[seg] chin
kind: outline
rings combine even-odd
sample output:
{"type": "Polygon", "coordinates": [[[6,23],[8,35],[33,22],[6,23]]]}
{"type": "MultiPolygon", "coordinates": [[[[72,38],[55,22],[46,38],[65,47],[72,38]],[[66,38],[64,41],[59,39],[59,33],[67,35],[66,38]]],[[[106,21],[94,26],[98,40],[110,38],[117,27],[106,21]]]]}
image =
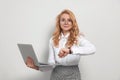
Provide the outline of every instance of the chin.
{"type": "Polygon", "coordinates": [[[64,28],[63,30],[67,31],[71,29],[72,28],[64,28]]]}
{"type": "Polygon", "coordinates": [[[71,29],[64,29],[64,31],[69,31],[71,29]]]}

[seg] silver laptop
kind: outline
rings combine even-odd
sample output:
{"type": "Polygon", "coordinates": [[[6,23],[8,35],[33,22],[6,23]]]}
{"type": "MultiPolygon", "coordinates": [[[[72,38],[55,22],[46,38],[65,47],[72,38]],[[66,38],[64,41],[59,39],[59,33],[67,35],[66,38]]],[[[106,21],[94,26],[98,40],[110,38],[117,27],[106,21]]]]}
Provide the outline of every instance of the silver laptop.
{"type": "Polygon", "coordinates": [[[46,63],[44,63],[38,62],[38,60],[35,53],[33,48],[31,44],[22,44],[21,43],[17,44],[17,45],[23,58],[25,64],[26,62],[27,57],[31,57],[33,60],[35,64],[36,65],[40,67],[41,68],[45,68],[46,66],[46,70],[48,68],[53,68],[53,66],[46,63]]]}

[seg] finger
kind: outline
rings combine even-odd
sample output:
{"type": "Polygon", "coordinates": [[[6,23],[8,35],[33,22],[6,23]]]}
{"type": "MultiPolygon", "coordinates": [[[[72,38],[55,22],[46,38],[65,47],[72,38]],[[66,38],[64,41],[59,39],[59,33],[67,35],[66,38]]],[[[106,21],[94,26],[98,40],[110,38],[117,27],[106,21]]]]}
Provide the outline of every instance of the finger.
{"type": "Polygon", "coordinates": [[[63,57],[63,53],[60,53],[59,57],[63,57]]]}
{"type": "Polygon", "coordinates": [[[63,51],[61,50],[58,55],[58,56],[62,56],[63,55],[63,51]]]}
{"type": "Polygon", "coordinates": [[[64,55],[64,53],[60,55],[60,57],[61,59],[64,55]]]}
{"type": "Polygon", "coordinates": [[[68,54],[66,53],[64,53],[64,56],[68,54]]]}
{"type": "Polygon", "coordinates": [[[64,53],[63,57],[67,56],[68,54],[69,53],[64,53]]]}
{"type": "Polygon", "coordinates": [[[67,49],[63,49],[64,54],[65,53],[69,51],[67,49]]]}
{"type": "Polygon", "coordinates": [[[60,52],[59,57],[62,57],[63,55],[63,53],[61,53],[60,52]]]}
{"type": "Polygon", "coordinates": [[[66,53],[69,54],[70,50],[68,49],[66,49],[66,53]]]}
{"type": "Polygon", "coordinates": [[[28,56],[28,60],[30,61],[28,61],[31,66],[34,66],[34,62],[32,58],[28,56]]]}
{"type": "Polygon", "coordinates": [[[63,54],[64,52],[64,50],[62,50],[59,52],[63,54]]]}

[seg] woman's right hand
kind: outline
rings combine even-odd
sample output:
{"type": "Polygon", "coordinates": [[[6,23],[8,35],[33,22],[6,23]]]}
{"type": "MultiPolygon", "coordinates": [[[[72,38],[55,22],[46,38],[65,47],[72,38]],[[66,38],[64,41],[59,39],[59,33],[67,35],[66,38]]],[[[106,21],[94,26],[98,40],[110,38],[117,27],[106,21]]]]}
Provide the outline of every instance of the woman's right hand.
{"type": "Polygon", "coordinates": [[[26,65],[31,68],[34,69],[39,70],[39,67],[35,65],[33,59],[32,58],[28,56],[26,61],[26,65]]]}

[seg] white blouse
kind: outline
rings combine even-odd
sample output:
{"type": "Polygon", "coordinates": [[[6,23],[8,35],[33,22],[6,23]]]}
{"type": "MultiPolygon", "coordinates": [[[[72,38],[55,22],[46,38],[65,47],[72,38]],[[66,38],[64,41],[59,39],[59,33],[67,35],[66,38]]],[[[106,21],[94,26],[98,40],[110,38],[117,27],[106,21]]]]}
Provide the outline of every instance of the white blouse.
{"type": "Polygon", "coordinates": [[[61,33],[59,44],[59,46],[57,49],[53,44],[53,42],[52,37],[49,41],[49,52],[48,63],[52,65],[57,65],[55,64],[59,65],[63,65],[67,66],[72,65],[78,65],[80,59],[80,55],[84,54],[85,55],[91,54],[95,53],[96,49],[94,45],[89,41],[86,39],[84,38],[86,37],[80,36],[78,39],[78,45],[74,44],[71,48],[72,54],[68,54],[68,55],[62,58],[61,59],[58,55],[61,48],[65,48],[65,45],[67,41],[69,34],[69,33],[65,36],[61,33]]]}

